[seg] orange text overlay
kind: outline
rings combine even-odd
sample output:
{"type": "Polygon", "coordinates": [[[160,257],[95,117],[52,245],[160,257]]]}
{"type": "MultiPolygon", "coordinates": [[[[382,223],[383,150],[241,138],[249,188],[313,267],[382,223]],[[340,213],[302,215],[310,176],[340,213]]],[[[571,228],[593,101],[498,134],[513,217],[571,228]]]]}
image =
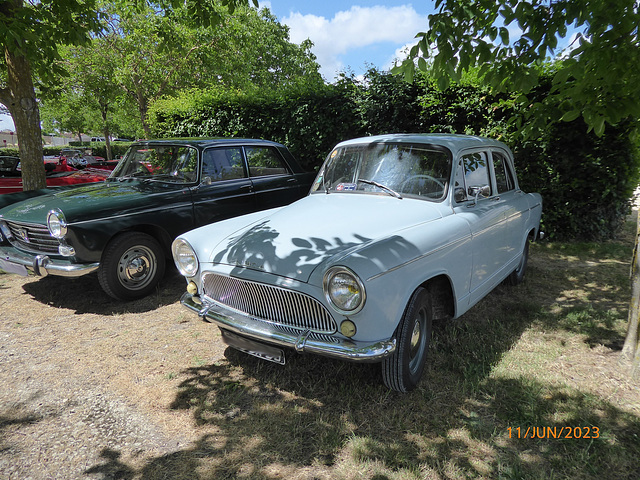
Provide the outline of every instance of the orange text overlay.
{"type": "Polygon", "coordinates": [[[580,427],[578,426],[574,427],[568,426],[556,427],[537,427],[532,426],[528,427],[508,427],[507,429],[509,438],[528,439],[596,439],[600,437],[600,431],[599,427],[590,426],[580,427]]]}

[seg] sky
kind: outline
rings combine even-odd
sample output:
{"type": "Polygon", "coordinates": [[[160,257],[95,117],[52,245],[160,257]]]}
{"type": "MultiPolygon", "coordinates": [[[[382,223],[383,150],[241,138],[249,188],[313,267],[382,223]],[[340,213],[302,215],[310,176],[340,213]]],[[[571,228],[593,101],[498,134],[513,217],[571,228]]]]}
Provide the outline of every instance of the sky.
{"type": "Polygon", "coordinates": [[[398,0],[358,0],[352,3],[338,0],[307,1],[279,0],[264,0],[259,5],[268,7],[280,22],[288,26],[290,30],[290,40],[294,43],[299,43],[308,38],[315,44],[312,50],[320,66],[320,71],[326,81],[333,82],[339,72],[346,72],[362,75],[371,65],[385,71],[392,67],[395,59],[403,59],[402,50],[415,44],[415,34],[426,30],[428,23],[428,15],[433,12],[434,1],[419,0],[415,5],[406,1],[398,0]]]}

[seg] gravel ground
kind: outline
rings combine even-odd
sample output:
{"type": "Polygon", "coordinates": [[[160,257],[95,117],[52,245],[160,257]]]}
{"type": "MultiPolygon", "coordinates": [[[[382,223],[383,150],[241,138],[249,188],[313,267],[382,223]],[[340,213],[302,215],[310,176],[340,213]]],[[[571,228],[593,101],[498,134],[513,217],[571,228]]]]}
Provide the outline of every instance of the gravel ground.
{"type": "Polygon", "coordinates": [[[178,300],[184,284],[177,274],[169,275],[158,294],[137,302],[118,304],[104,295],[93,277],[74,280],[50,278],[39,279],[0,274],[0,479],[17,479],[131,478],[137,474],[136,467],[156,458],[185,448],[198,434],[187,411],[167,408],[174,399],[180,371],[189,366],[201,364],[224,354],[223,345],[217,340],[217,330],[201,322],[180,306],[178,300]]]}

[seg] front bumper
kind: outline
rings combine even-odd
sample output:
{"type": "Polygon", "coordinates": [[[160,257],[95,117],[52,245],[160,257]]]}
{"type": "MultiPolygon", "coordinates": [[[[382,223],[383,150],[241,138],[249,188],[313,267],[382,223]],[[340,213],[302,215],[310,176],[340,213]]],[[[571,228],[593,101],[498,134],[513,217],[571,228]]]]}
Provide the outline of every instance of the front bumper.
{"type": "Polygon", "coordinates": [[[0,246],[0,270],[25,275],[32,273],[38,276],[45,276],[50,275],[66,277],[79,277],[91,273],[99,268],[99,262],[86,264],[75,264],[65,260],[52,259],[46,255],[38,255],[25,253],[10,246],[0,246]]]}
{"type": "Polygon", "coordinates": [[[237,312],[229,310],[215,304],[209,304],[204,307],[198,298],[186,292],[181,299],[181,303],[189,309],[197,313],[202,320],[213,323],[221,328],[256,341],[293,349],[300,353],[310,353],[338,359],[359,362],[375,362],[380,361],[394,352],[396,347],[396,339],[374,342],[361,342],[336,337],[335,342],[329,342],[310,337],[310,331],[295,335],[277,330],[269,323],[256,320],[237,312]]]}

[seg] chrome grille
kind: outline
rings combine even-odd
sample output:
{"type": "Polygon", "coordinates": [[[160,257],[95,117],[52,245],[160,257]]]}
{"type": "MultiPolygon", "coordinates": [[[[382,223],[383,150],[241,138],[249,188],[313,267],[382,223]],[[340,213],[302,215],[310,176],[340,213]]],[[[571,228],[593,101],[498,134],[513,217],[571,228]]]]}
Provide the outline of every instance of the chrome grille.
{"type": "Polygon", "coordinates": [[[18,247],[25,250],[36,253],[49,253],[58,254],[59,241],[51,236],[46,225],[34,224],[19,222],[5,220],[13,236],[10,240],[14,246],[18,247]]]}
{"type": "Polygon", "coordinates": [[[215,274],[205,273],[203,277],[203,285],[204,295],[215,302],[241,313],[279,326],[292,328],[298,331],[304,331],[308,330],[316,334],[333,334],[337,330],[335,322],[325,307],[312,297],[296,292],[282,288],[215,274]]]}

